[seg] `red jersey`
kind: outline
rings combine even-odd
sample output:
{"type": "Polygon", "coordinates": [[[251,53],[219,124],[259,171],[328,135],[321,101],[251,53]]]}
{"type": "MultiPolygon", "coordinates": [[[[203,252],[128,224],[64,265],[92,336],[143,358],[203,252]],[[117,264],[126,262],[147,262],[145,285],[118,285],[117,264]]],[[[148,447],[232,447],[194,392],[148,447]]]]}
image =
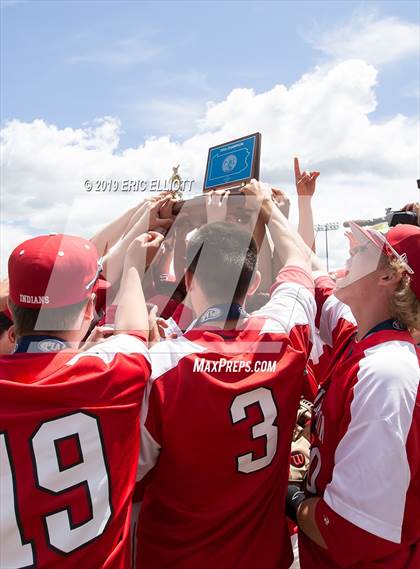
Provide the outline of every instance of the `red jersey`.
{"type": "Polygon", "coordinates": [[[315,328],[314,341],[310,356],[309,369],[313,376],[314,381],[319,384],[324,378],[330,365],[333,354],[339,348],[339,344],[344,342],[356,331],[356,322],[352,313],[349,307],[342,303],[338,303],[333,293],[335,288],[335,283],[329,276],[321,274],[315,278],[315,298],[317,306],[317,312],[315,322],[315,328]]]}
{"type": "Polygon", "coordinates": [[[290,567],[293,558],[284,507],[288,476],[291,440],[303,384],[304,371],[310,349],[309,323],[316,317],[312,279],[300,268],[287,268],[280,272],[277,285],[268,304],[251,316],[236,330],[221,330],[216,328],[195,326],[179,338],[162,342],[151,349],[153,374],[147,388],[142,415],[142,439],[140,461],[140,478],[150,475],[139,518],[137,566],[142,569],[228,569],[281,569],[290,567]]]}
{"type": "Polygon", "coordinates": [[[66,351],[39,353],[17,353],[0,358],[0,452],[1,458],[0,495],[0,567],[14,569],[30,567],[71,569],[121,569],[129,567],[129,531],[131,499],[138,459],[140,403],[150,371],[146,346],[136,335],[120,334],[83,352],[66,351]]]}
{"type": "MultiPolygon", "coordinates": [[[[407,331],[398,329],[398,324],[391,321],[384,324],[357,343],[354,335],[349,337],[347,326],[341,327],[344,341],[340,341],[340,333],[335,330],[337,348],[333,356],[325,379],[321,385],[314,404],[312,449],[307,485],[308,493],[322,497],[316,508],[316,521],[329,550],[322,549],[304,534],[300,534],[300,560],[302,569],[330,569],[334,567],[346,567],[353,569],[383,568],[395,569],[419,567],[420,557],[420,424],[419,363],[413,339],[407,331]]],[[[330,313],[333,322],[338,322],[344,307],[334,296],[330,296],[330,313]]]]}
{"type": "Polygon", "coordinates": [[[320,274],[315,279],[315,298],[317,306],[317,311],[313,336],[313,344],[306,372],[303,393],[304,398],[312,402],[314,401],[320,383],[324,378],[330,364],[332,356],[339,343],[352,335],[356,328],[356,323],[350,309],[342,303],[338,311],[336,300],[333,294],[335,283],[328,275],[320,274]]]}

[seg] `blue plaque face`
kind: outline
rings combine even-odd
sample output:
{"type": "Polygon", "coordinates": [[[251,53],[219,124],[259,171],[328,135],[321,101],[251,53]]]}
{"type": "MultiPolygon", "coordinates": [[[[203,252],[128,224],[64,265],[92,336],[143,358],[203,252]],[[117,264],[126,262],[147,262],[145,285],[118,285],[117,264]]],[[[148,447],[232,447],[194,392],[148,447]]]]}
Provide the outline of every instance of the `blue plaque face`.
{"type": "Polygon", "coordinates": [[[225,184],[238,182],[252,178],[252,170],[255,152],[256,140],[256,134],[242,139],[218,146],[210,149],[208,161],[207,173],[204,185],[205,190],[207,190],[221,186],[225,184]]]}

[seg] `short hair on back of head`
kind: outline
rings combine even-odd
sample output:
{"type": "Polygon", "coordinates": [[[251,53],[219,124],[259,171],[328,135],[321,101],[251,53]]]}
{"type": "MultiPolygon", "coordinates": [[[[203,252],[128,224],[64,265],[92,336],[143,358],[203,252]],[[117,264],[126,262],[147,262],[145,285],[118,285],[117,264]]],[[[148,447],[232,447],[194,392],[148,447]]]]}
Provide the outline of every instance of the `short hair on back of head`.
{"type": "Polygon", "coordinates": [[[258,251],[256,243],[249,231],[239,225],[225,222],[217,222],[202,226],[192,237],[188,243],[186,255],[187,265],[187,270],[194,275],[210,302],[227,302],[236,301],[244,297],[249,287],[255,271],[258,251]]]}
{"type": "Polygon", "coordinates": [[[15,327],[16,335],[20,336],[42,331],[55,332],[73,330],[78,317],[87,304],[89,299],[85,299],[81,302],[64,307],[56,308],[29,308],[17,306],[9,299],[9,307],[12,314],[15,327]]]}

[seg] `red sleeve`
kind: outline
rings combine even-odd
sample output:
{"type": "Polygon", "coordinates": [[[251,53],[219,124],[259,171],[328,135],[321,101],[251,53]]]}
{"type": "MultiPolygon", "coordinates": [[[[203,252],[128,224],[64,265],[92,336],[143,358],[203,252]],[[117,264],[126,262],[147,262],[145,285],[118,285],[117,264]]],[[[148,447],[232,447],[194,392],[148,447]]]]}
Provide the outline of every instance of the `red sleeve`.
{"type": "Polygon", "coordinates": [[[322,344],[322,352],[318,356],[316,361],[310,361],[313,376],[313,380],[318,387],[324,379],[331,363],[334,353],[331,347],[326,344],[322,344]]]}
{"type": "Polygon", "coordinates": [[[333,294],[335,287],[335,283],[330,277],[326,275],[322,275],[315,279],[315,299],[317,307],[317,312],[315,322],[316,327],[319,329],[322,309],[326,300],[333,294]]]}
{"type": "Polygon", "coordinates": [[[313,402],[317,393],[318,389],[318,383],[314,371],[313,366],[308,362],[305,372],[304,376],[303,391],[303,397],[309,401],[313,402]]]}
{"type": "Polygon", "coordinates": [[[340,567],[348,567],[360,562],[366,562],[372,560],[390,557],[391,563],[386,566],[393,567],[405,566],[405,563],[401,564],[395,563],[394,558],[398,558],[404,547],[400,544],[393,543],[378,537],[354,525],[333,511],[322,498],[316,505],[315,514],[315,520],[321,534],[327,546],[329,555],[336,564],[340,567]]]}
{"type": "Polygon", "coordinates": [[[312,276],[306,271],[302,268],[297,266],[286,266],[280,270],[277,276],[275,284],[271,287],[270,294],[273,294],[274,290],[280,285],[284,283],[294,283],[304,287],[312,291],[314,287],[313,282],[312,276]]]}
{"type": "Polygon", "coordinates": [[[315,279],[315,297],[317,308],[317,312],[315,320],[316,327],[319,331],[319,335],[322,342],[334,350],[338,349],[354,332],[357,326],[353,315],[349,307],[342,302],[333,294],[335,289],[335,284],[330,277],[324,275],[315,279]]]}

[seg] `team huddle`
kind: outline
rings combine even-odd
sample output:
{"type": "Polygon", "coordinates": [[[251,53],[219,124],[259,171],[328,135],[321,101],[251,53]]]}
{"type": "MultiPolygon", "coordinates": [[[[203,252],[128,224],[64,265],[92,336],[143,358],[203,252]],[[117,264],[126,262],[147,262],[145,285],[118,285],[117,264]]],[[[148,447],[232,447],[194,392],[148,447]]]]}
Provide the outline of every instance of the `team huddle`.
{"type": "Polygon", "coordinates": [[[242,188],[239,202],[227,191],[210,192],[203,200],[205,222],[196,224],[186,207],[177,212],[177,198],[168,193],[145,201],[125,213],[88,240],[68,235],[44,235],[23,242],[11,253],[0,296],[0,569],[44,568],[115,569],[284,569],[300,564],[301,569],[414,569],[420,567],[420,348],[420,226],[406,224],[393,227],[385,234],[350,223],[348,261],[342,270],[331,276],[315,253],[311,204],[319,172],[302,172],[294,159],[299,211],[298,231],[288,221],[289,202],[284,192],[254,179],[242,188]]]}

